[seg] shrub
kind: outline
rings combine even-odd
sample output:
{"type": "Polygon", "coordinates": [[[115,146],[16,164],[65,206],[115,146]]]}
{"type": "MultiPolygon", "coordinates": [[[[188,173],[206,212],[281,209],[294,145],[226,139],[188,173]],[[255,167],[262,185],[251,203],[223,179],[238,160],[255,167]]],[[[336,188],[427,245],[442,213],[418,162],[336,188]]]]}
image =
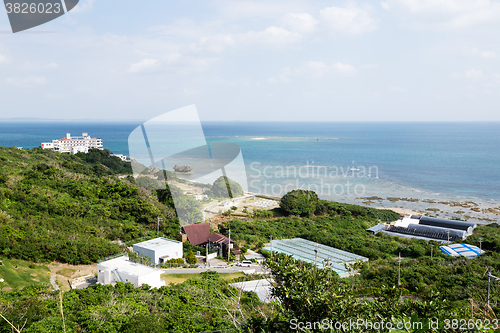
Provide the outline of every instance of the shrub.
{"type": "Polygon", "coordinates": [[[281,198],[280,206],[287,214],[292,215],[310,216],[314,213],[319,200],[317,195],[314,191],[300,190],[300,189],[289,192],[281,198]]]}
{"type": "Polygon", "coordinates": [[[189,264],[196,264],[197,260],[197,259],[193,252],[191,250],[186,257],[186,262],[189,264]]]}

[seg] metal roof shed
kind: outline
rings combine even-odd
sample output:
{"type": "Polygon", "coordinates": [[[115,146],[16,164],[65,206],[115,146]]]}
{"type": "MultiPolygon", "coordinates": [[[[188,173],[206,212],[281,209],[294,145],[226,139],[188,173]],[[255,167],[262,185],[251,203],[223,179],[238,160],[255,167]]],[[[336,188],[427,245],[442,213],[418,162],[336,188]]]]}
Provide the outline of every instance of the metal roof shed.
{"type": "Polygon", "coordinates": [[[320,268],[330,268],[339,274],[340,277],[346,277],[350,275],[344,264],[352,263],[356,261],[368,261],[368,258],[344,251],[318,243],[299,238],[291,239],[273,240],[272,243],[268,243],[263,249],[270,252],[283,253],[291,256],[297,260],[301,260],[312,264],[316,263],[316,266],[320,268]]]}
{"type": "Polygon", "coordinates": [[[451,220],[422,216],[419,221],[419,224],[424,225],[428,225],[445,228],[464,230],[470,235],[471,235],[474,229],[477,225],[474,223],[462,221],[455,220],[451,220]]]}
{"type": "Polygon", "coordinates": [[[376,234],[378,232],[386,229],[386,225],[384,224],[379,224],[365,230],[374,234],[376,234]]]}

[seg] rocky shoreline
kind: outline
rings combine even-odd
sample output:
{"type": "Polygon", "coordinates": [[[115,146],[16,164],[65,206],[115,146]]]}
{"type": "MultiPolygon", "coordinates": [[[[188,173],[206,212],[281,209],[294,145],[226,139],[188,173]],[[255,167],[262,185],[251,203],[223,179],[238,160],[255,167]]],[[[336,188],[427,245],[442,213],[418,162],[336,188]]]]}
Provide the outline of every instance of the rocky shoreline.
{"type": "Polygon", "coordinates": [[[400,213],[406,211],[410,213],[430,216],[450,218],[458,218],[464,220],[469,220],[485,224],[500,222],[500,204],[495,202],[478,202],[469,200],[463,201],[445,200],[423,199],[400,197],[387,197],[371,196],[369,197],[357,197],[356,200],[361,204],[375,208],[392,209],[400,213]]]}

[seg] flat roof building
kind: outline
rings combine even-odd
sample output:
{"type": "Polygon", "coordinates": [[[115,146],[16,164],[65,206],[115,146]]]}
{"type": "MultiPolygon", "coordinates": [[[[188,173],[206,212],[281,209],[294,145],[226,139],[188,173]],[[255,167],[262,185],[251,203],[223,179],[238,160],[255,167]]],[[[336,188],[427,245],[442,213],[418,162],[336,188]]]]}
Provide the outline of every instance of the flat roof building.
{"type": "Polygon", "coordinates": [[[57,139],[53,140],[49,143],[41,143],[41,147],[44,149],[48,149],[65,153],[71,153],[75,154],[79,152],[87,153],[89,149],[93,148],[103,150],[102,140],[99,138],[92,138],[86,133],[82,133],[82,136],[80,137],[71,136],[70,133],[67,133],[65,138],[57,139]]]}
{"type": "Polygon", "coordinates": [[[467,258],[472,259],[476,258],[476,257],[485,253],[486,252],[476,246],[468,244],[461,243],[459,244],[453,244],[446,246],[440,246],[440,249],[444,254],[449,255],[455,257],[463,256],[467,258]]]}
{"type": "Polygon", "coordinates": [[[135,244],[133,244],[133,251],[141,256],[145,256],[149,258],[152,263],[158,264],[162,264],[171,259],[183,257],[183,246],[182,242],[174,240],[167,239],[162,237],[158,237],[153,239],[135,244]]]}
{"type": "Polygon", "coordinates": [[[112,259],[98,263],[97,267],[98,273],[98,283],[105,284],[110,284],[114,285],[116,282],[131,283],[136,287],[139,287],[144,284],[158,288],[165,285],[165,282],[161,280],[161,270],[156,269],[143,265],[129,261],[127,256],[122,256],[117,258],[112,259]]]}

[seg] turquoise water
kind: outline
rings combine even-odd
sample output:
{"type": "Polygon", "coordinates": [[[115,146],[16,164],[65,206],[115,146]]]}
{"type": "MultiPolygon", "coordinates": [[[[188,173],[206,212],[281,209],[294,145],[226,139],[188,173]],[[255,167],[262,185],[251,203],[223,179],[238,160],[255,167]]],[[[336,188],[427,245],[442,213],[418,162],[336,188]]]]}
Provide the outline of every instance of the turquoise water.
{"type": "MultiPolygon", "coordinates": [[[[278,194],[295,186],[304,187],[315,185],[326,198],[334,198],[347,195],[347,181],[353,197],[374,195],[385,196],[402,196],[407,195],[427,197],[431,192],[434,196],[451,195],[460,199],[473,198],[500,200],[500,123],[343,123],[241,122],[213,123],[203,123],[203,128],[207,141],[226,141],[239,144],[244,158],[249,182],[249,191],[278,194]],[[358,192],[353,191],[356,184],[358,192]],[[269,185],[264,189],[265,182],[269,185]]],[[[38,147],[41,143],[64,137],[67,131],[77,136],[86,131],[93,137],[101,137],[104,147],[115,153],[128,154],[128,136],[140,123],[75,123],[71,122],[51,123],[0,123],[0,146],[38,147]]],[[[168,129],[182,140],[183,132],[172,128],[168,129]]]]}

